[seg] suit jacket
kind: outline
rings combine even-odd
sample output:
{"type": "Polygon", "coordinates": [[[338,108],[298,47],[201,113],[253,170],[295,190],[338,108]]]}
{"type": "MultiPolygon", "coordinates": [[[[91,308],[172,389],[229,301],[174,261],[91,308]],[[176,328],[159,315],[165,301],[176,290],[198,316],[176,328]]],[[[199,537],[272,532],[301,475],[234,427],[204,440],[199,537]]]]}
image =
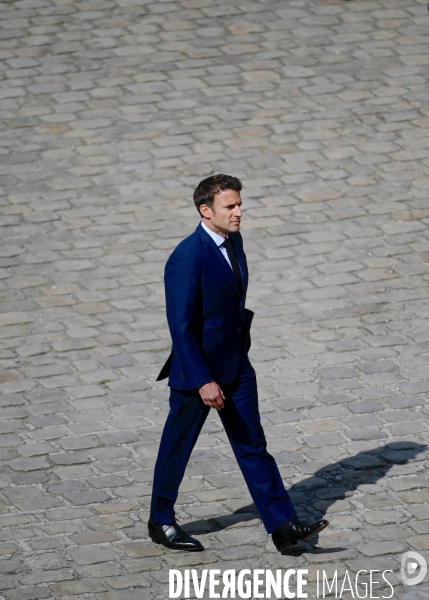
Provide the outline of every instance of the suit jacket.
{"type": "Polygon", "coordinates": [[[200,224],[194,232],[177,246],[166,263],[164,280],[165,284],[167,318],[172,340],[172,350],[157,379],[161,380],[169,376],[168,386],[181,390],[192,390],[213,380],[221,386],[231,382],[237,377],[240,361],[245,347],[250,348],[250,329],[253,316],[253,312],[245,308],[245,301],[248,282],[247,264],[240,232],[228,234],[235,247],[242,275],[243,292],[241,295],[235,275],[216,244],[200,224]]]}

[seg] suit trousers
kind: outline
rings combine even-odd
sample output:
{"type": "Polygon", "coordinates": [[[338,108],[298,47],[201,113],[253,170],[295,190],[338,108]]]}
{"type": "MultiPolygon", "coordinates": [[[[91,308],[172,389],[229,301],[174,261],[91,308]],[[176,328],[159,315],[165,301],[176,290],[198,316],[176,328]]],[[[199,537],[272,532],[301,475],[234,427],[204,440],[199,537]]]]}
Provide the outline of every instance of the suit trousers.
{"type": "MultiPolygon", "coordinates": [[[[294,506],[285,488],[275,460],[266,450],[266,441],[259,414],[256,378],[255,372],[245,352],[243,357],[239,375],[233,383],[224,386],[225,407],[218,412],[252,498],[266,529],[270,533],[294,517],[294,506]]],[[[171,524],[174,519],[174,507],[189,458],[210,409],[202,401],[198,390],[182,391],[171,389],[170,396],[170,409],[162,435],[154,475],[151,509],[151,519],[158,524],[171,524]]]]}

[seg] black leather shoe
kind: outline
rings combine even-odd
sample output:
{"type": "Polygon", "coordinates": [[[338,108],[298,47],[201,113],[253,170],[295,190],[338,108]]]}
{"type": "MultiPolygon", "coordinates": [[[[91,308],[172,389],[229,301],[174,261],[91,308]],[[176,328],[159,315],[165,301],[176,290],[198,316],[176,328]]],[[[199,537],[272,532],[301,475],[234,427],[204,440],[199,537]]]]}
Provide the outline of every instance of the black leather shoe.
{"type": "Polygon", "coordinates": [[[183,531],[175,521],[169,525],[162,525],[155,523],[149,518],[148,527],[149,535],[155,543],[164,545],[166,547],[171,549],[189,551],[202,551],[205,549],[200,542],[183,531]]]}
{"type": "Polygon", "coordinates": [[[307,525],[303,523],[296,518],[286,522],[272,533],[272,539],[278,551],[280,552],[302,540],[309,538],[316,535],[328,526],[328,521],[324,519],[319,520],[307,525]]]}

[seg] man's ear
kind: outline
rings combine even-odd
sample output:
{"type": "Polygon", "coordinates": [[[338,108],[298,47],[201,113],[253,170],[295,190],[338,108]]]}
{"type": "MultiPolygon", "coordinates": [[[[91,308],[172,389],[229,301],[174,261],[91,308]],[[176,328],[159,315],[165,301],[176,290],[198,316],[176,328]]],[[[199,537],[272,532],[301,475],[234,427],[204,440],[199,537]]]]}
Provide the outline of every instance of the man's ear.
{"type": "Polygon", "coordinates": [[[209,220],[211,216],[212,211],[208,205],[204,204],[203,204],[201,205],[200,206],[200,212],[201,216],[209,220]]]}

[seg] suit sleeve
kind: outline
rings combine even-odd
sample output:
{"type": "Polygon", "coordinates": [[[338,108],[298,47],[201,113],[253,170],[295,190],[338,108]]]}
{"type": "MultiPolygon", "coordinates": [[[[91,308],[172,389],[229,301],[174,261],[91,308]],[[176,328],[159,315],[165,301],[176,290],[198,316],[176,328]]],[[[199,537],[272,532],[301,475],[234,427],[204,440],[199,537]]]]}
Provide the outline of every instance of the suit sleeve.
{"type": "Polygon", "coordinates": [[[182,376],[191,390],[207,383],[213,379],[194,334],[195,321],[201,308],[201,296],[200,273],[198,262],[196,257],[176,247],[176,249],[167,262],[165,269],[165,286],[167,319],[172,339],[175,357],[179,364],[182,376]]]}

